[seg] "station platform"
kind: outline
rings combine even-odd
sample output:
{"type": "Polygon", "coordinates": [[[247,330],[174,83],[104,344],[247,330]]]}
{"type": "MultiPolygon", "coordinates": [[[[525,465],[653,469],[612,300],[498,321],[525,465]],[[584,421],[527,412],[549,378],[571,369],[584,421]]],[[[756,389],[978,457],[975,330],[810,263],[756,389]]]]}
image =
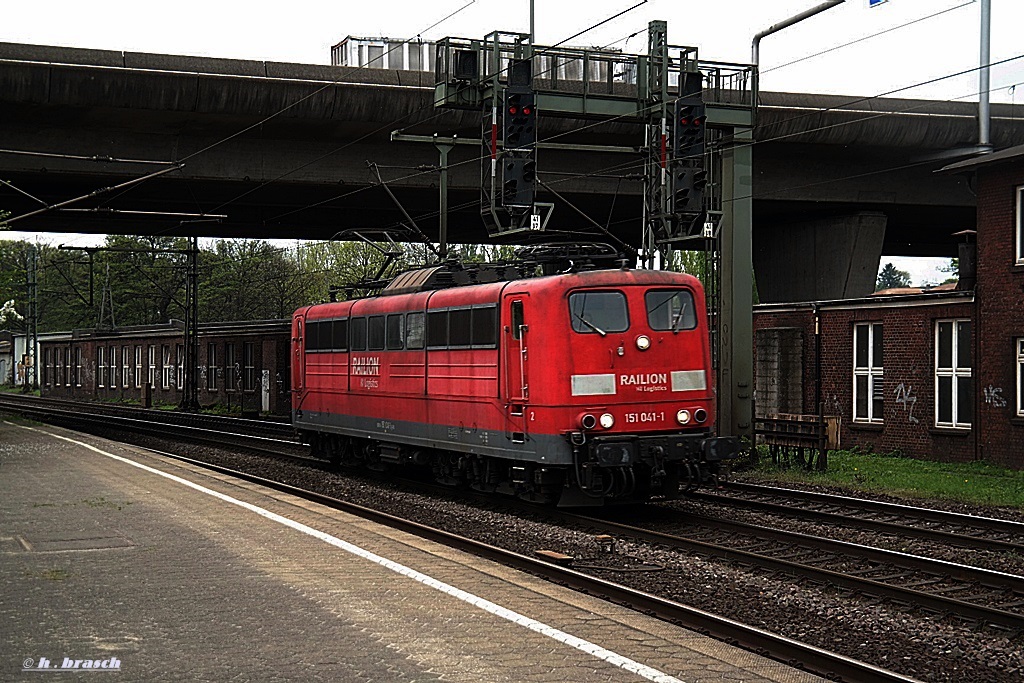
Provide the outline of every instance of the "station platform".
{"type": "Polygon", "coordinates": [[[123,680],[198,681],[451,681],[464,682],[731,681],[801,683],[819,678],[681,628],[470,555],[303,500],[165,459],[141,449],[57,428],[0,417],[0,680],[105,680],[107,672],[123,680]]]}

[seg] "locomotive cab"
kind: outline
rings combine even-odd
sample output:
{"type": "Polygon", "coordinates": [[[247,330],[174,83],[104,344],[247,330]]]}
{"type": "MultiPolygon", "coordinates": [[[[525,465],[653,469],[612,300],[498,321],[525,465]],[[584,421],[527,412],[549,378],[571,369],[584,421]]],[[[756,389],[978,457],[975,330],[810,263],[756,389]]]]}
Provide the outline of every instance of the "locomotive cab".
{"type": "Polygon", "coordinates": [[[693,277],[640,271],[598,271],[563,277],[563,286],[551,292],[533,290],[530,297],[507,295],[506,360],[511,420],[522,419],[523,431],[516,437],[536,442],[542,434],[561,434],[561,452],[567,455],[566,482],[559,505],[599,505],[605,502],[648,499],[651,495],[670,497],[715,479],[721,460],[739,456],[739,440],[714,436],[715,407],[703,296],[698,282],[693,277]]]}

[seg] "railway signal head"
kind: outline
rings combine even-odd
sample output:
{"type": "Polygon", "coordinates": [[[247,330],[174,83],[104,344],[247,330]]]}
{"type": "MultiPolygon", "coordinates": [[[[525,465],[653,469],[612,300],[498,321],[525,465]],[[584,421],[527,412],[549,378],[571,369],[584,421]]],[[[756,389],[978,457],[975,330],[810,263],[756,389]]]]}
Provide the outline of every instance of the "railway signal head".
{"type": "Polygon", "coordinates": [[[507,207],[526,208],[533,206],[536,184],[536,163],[534,159],[525,156],[521,157],[508,156],[503,160],[502,193],[502,204],[507,207]]]}
{"type": "Polygon", "coordinates": [[[693,159],[702,162],[704,151],[704,130],[707,118],[703,101],[700,97],[679,98],[675,105],[675,113],[673,141],[673,155],[675,159],[693,159]]]}
{"type": "Polygon", "coordinates": [[[531,149],[536,143],[536,111],[535,96],[532,91],[506,91],[505,104],[503,115],[503,145],[506,150],[515,149],[531,149]]]}
{"type": "Polygon", "coordinates": [[[687,166],[678,168],[674,174],[674,184],[672,196],[673,200],[673,214],[700,214],[703,210],[704,189],[707,183],[707,173],[704,169],[687,166]]]}

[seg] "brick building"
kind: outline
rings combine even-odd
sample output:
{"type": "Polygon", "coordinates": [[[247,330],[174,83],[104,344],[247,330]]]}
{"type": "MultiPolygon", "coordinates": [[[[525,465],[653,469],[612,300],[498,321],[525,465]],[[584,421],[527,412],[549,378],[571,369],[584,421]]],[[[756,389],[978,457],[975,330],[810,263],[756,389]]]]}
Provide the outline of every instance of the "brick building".
{"type": "Polygon", "coordinates": [[[961,284],[955,292],[941,288],[880,293],[863,299],[806,303],[761,305],[755,308],[756,409],[759,416],[781,413],[840,415],[842,447],[865,447],[880,452],[900,451],[906,455],[958,461],[980,459],[1024,469],[1024,145],[948,166],[944,172],[970,174],[978,197],[976,248],[961,249],[961,284]]]}
{"type": "MultiPolygon", "coordinates": [[[[59,334],[40,335],[39,385],[43,395],[107,401],[129,400],[142,402],[149,384],[154,404],[175,404],[180,401],[184,384],[184,336],[181,322],[160,325],[124,327],[110,330],[88,329],[59,334]]],[[[287,414],[290,410],[289,360],[290,320],[199,324],[198,388],[199,401],[204,407],[216,404],[257,412],[287,414]]]]}

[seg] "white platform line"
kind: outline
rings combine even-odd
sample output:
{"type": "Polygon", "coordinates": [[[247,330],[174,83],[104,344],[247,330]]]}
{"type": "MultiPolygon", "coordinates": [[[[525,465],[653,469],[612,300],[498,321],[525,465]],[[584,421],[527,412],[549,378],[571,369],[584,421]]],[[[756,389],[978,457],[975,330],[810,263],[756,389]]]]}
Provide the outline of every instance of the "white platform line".
{"type": "Polygon", "coordinates": [[[349,553],[365,559],[474,606],[484,611],[534,631],[656,683],[685,683],[682,680],[575,636],[494,603],[331,535],[260,507],[205,487],[185,479],[108,452],[83,442],[39,429],[4,421],[5,424],[40,433],[71,443],[170,480],[255,513],[261,516],[325,542],[349,553]]]}

